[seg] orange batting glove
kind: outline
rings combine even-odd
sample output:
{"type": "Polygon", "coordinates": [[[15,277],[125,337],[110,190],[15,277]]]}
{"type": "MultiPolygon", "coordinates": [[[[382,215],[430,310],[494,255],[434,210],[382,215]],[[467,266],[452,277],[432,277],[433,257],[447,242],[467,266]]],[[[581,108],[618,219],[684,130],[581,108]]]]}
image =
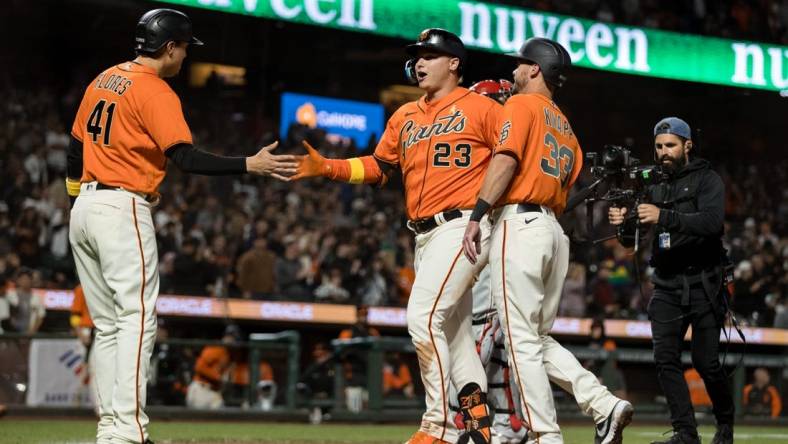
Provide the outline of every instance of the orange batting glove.
{"type": "Polygon", "coordinates": [[[297,168],[296,174],[290,179],[295,180],[312,177],[327,176],[331,169],[326,163],[326,159],[306,141],[302,142],[308,153],[307,155],[296,156],[297,168]]]}

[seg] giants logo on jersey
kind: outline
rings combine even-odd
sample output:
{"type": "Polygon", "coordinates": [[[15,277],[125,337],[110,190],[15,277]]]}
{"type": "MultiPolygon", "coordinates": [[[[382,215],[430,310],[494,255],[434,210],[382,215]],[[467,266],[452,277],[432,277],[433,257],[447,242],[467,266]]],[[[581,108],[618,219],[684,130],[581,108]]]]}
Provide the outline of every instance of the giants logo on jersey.
{"type": "Polygon", "coordinates": [[[508,138],[511,127],[511,122],[512,121],[508,120],[503,123],[500,134],[499,138],[498,145],[502,145],[508,138]]]}
{"type": "Polygon", "coordinates": [[[412,146],[423,140],[429,139],[430,137],[444,135],[452,133],[461,133],[464,129],[466,125],[466,117],[462,111],[453,107],[452,114],[438,118],[436,123],[429,125],[417,125],[414,121],[410,120],[405,122],[400,133],[400,138],[403,150],[403,157],[405,151],[412,146]]]}

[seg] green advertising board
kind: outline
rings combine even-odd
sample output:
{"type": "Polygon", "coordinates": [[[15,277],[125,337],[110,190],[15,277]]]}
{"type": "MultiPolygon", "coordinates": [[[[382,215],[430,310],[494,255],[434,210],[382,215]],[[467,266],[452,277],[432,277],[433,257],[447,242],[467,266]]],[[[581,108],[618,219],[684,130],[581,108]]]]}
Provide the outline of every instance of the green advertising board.
{"type": "Polygon", "coordinates": [[[370,33],[413,40],[424,28],[439,27],[457,33],[468,47],[495,53],[515,51],[525,39],[536,36],[556,39],[568,49],[575,64],[582,67],[631,74],[731,86],[783,91],[788,89],[788,47],[776,45],[692,35],[607,23],[486,2],[451,0],[159,0],[168,3],[352,31],[370,33]]]}

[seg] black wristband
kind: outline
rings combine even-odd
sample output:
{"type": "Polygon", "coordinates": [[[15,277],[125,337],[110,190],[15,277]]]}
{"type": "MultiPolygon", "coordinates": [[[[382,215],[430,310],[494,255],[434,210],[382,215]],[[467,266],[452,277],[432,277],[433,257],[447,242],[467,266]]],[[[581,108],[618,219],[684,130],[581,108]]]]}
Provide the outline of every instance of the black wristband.
{"type": "Polygon", "coordinates": [[[488,211],[490,209],[491,205],[480,197],[477,201],[470,217],[471,221],[479,222],[482,218],[488,211]]]}

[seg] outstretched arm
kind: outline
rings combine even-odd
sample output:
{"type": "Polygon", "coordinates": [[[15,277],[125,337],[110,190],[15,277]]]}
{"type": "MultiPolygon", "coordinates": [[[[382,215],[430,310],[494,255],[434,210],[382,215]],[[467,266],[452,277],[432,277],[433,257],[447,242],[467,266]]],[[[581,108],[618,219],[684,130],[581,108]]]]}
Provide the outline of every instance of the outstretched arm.
{"type": "Polygon", "coordinates": [[[357,184],[364,183],[382,185],[386,183],[389,174],[397,167],[380,160],[373,156],[365,156],[346,159],[326,159],[305,140],[303,144],[308,153],[297,158],[298,167],[297,173],[291,178],[295,180],[312,177],[326,177],[332,180],[357,184]]]}
{"type": "Polygon", "coordinates": [[[287,181],[291,175],[296,172],[296,156],[288,155],[276,155],[271,152],[277,147],[278,141],[264,147],[255,155],[247,157],[237,157],[221,156],[197,149],[193,145],[184,143],[171,147],[165,152],[166,156],[182,170],[189,173],[214,176],[221,175],[244,174],[269,175],[280,180],[287,181]]]}

